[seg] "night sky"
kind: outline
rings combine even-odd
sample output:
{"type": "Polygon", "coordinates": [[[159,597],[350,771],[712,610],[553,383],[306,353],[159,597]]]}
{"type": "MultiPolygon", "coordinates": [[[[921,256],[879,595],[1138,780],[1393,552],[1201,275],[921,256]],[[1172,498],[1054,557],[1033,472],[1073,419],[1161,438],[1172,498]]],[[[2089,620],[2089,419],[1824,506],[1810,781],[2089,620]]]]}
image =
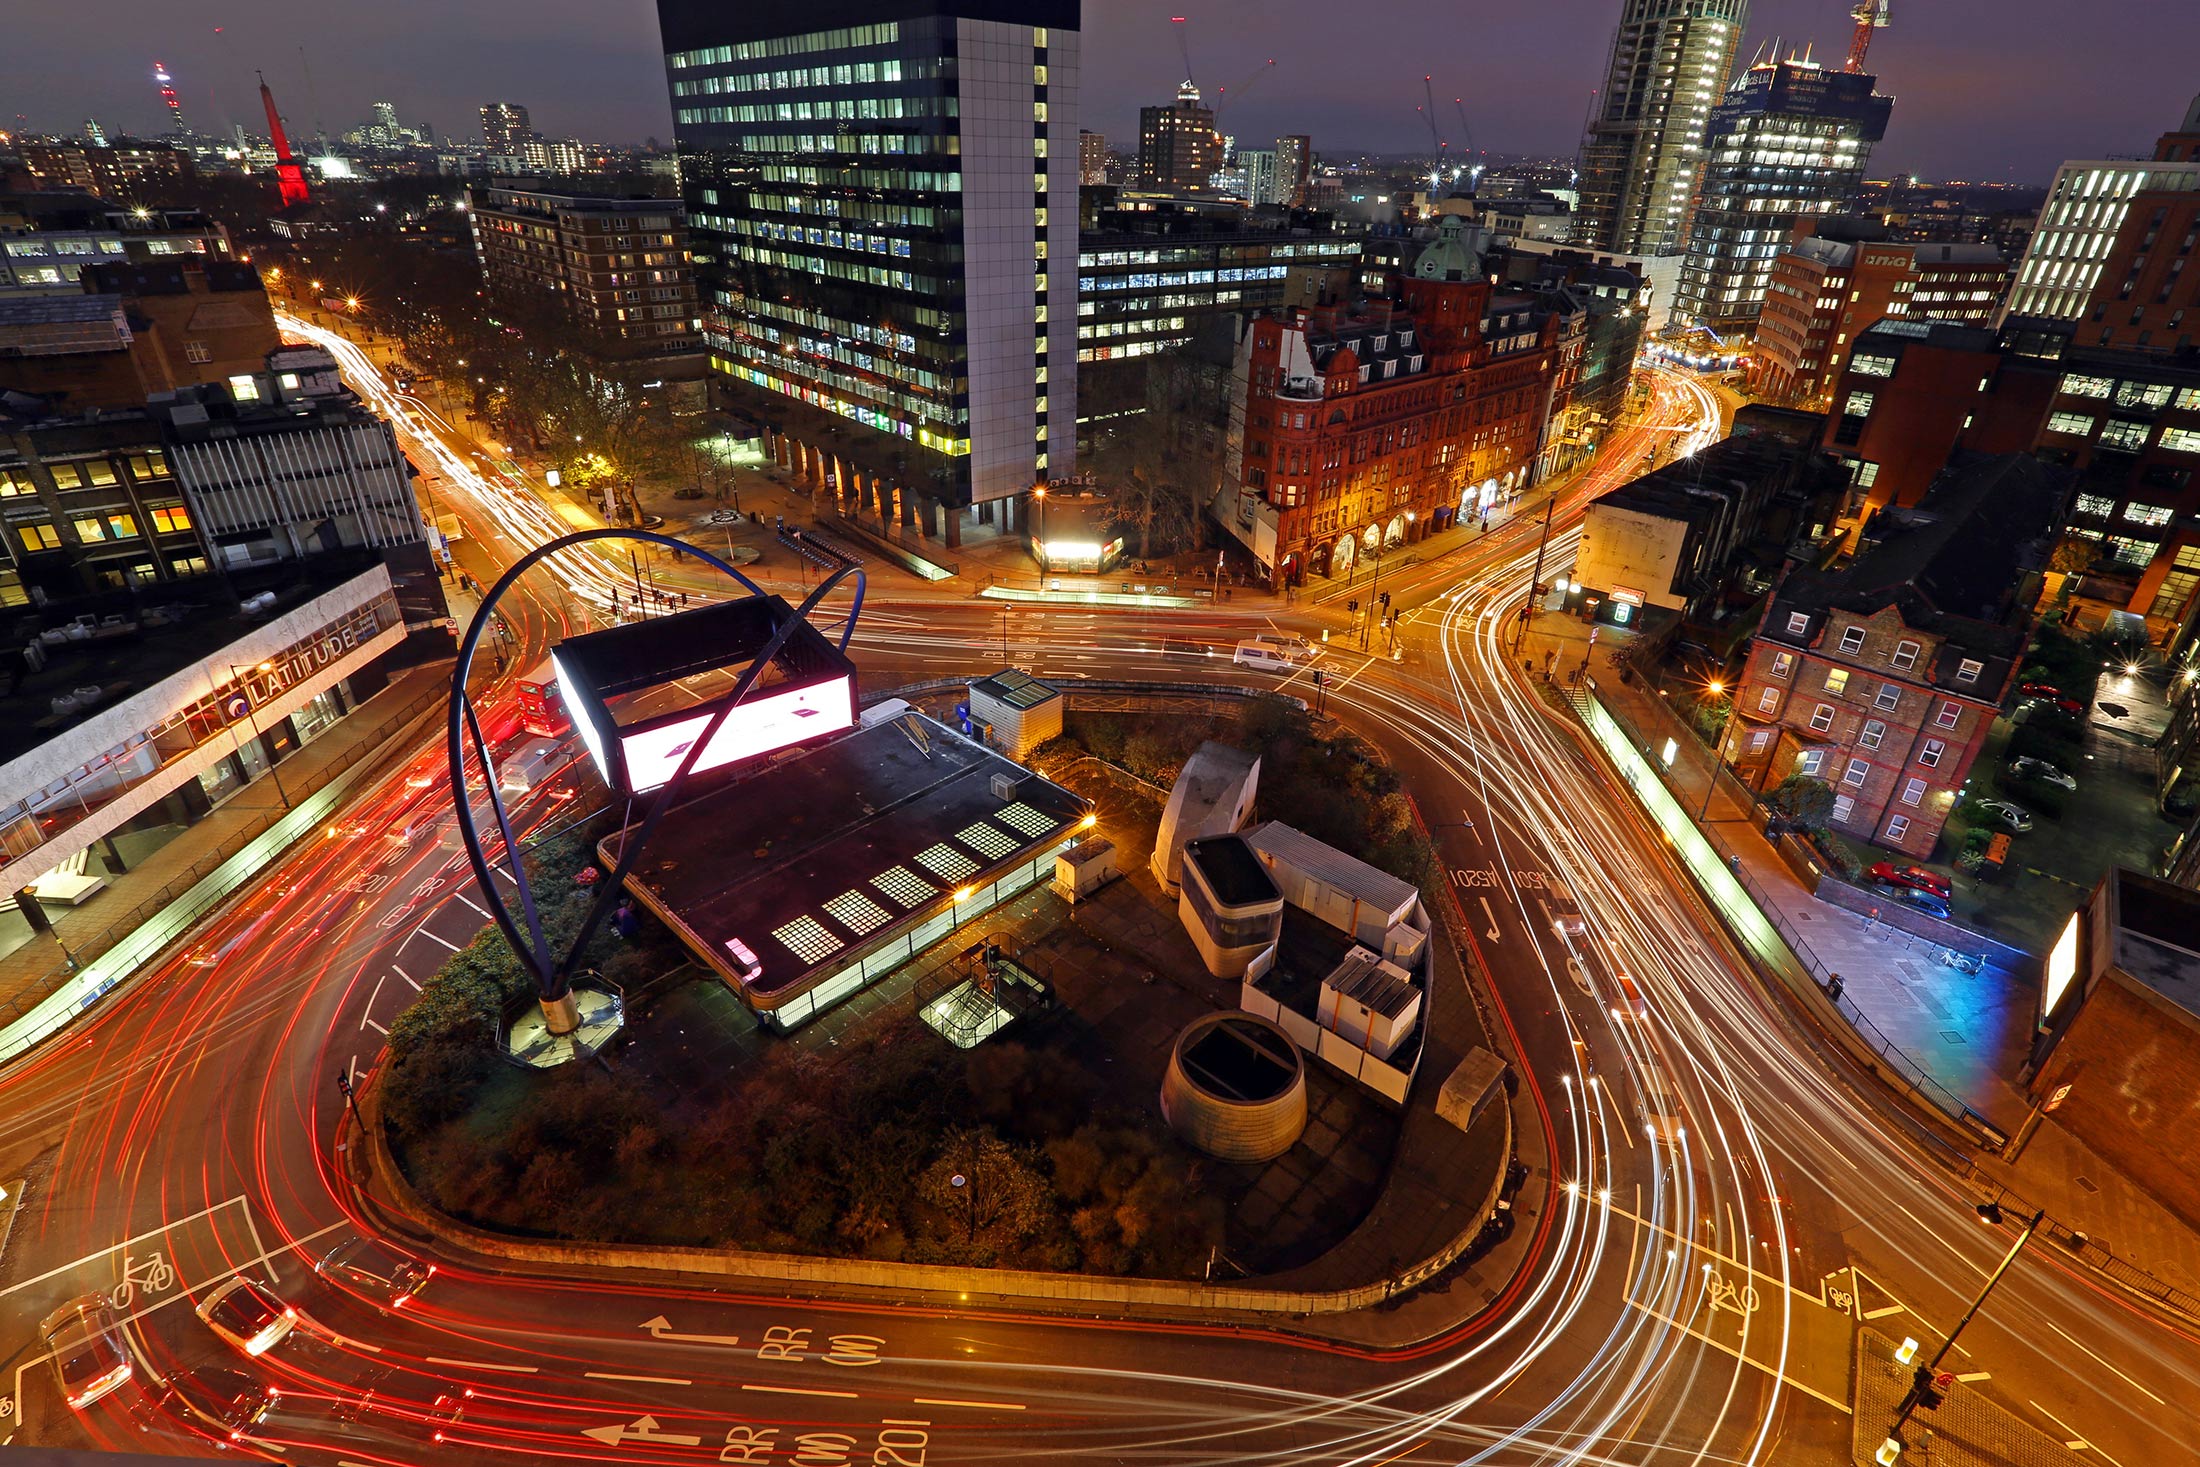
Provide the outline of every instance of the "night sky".
{"type": "MultiPolygon", "coordinates": [[[[149,72],[156,57],[175,71],[189,122],[204,131],[261,127],[252,71],[264,68],[295,134],[311,137],[316,119],[334,135],[363,124],[375,99],[453,136],[476,135],[481,101],[520,101],[545,135],[629,142],[672,134],[651,0],[103,0],[95,6],[12,6],[0,67],[0,113],[40,130],[72,131],[92,115],[111,133],[157,131],[163,121],[149,72]]],[[[1169,15],[1189,14],[1194,75],[1204,87],[1236,89],[1272,55],[1278,64],[1223,113],[1223,128],[1254,144],[1286,131],[1311,133],[1319,152],[1426,150],[1428,135],[1417,109],[1423,72],[1434,70],[1440,132],[1457,147],[1462,135],[1452,97],[1465,97],[1476,146],[1493,150],[1571,155],[1621,0],[1365,0],[1085,0],[1083,125],[1128,143],[1139,105],[1169,98],[1183,70],[1169,15]]],[[[1873,172],[1912,171],[1928,177],[2043,182],[2063,157],[2148,152],[2156,135],[2177,123],[2200,80],[2200,4],[2190,0],[1894,0],[1894,24],[1877,35],[1870,65],[1898,102],[1873,172]]],[[[1748,47],[1780,35],[1838,63],[1848,43],[1847,0],[1754,0],[1748,47]]]]}

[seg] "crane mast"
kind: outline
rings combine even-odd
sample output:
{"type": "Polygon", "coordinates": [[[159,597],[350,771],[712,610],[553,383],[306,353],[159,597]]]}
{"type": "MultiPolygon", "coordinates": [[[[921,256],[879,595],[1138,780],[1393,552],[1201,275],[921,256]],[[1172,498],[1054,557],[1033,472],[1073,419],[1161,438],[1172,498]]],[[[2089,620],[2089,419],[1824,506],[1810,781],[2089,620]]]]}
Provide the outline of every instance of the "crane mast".
{"type": "Polygon", "coordinates": [[[1866,55],[1875,29],[1888,25],[1891,0],[1860,0],[1851,11],[1855,26],[1844,70],[1849,73],[1859,73],[1863,71],[1866,55]]]}

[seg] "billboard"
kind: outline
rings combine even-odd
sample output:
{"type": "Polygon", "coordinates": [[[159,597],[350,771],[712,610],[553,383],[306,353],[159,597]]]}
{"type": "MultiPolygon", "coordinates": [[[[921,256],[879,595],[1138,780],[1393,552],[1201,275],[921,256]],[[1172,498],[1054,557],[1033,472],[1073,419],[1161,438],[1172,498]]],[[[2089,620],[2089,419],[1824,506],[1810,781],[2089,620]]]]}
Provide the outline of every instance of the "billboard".
{"type": "MultiPolygon", "coordinates": [[[[741,760],[767,754],[814,737],[851,728],[855,720],[852,677],[841,676],[824,683],[754,694],[731,710],[691,770],[697,775],[741,760]]],[[[620,744],[627,789],[639,795],[666,785],[715,710],[715,703],[686,711],[667,721],[620,730],[620,744]]]]}
{"type": "Polygon", "coordinates": [[[2045,970],[2039,1026],[2043,1030],[2047,1028],[2056,1009],[2076,976],[2081,913],[2073,912],[2062,934],[2048,956],[2045,970]]]}

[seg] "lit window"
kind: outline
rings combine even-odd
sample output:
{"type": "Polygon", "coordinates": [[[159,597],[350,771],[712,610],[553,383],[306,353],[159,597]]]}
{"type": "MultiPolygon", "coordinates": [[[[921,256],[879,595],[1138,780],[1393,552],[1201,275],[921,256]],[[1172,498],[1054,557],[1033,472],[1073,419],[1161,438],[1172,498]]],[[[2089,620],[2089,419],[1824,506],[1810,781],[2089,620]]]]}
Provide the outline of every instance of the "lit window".
{"type": "Polygon", "coordinates": [[[1784,680],[1788,678],[1792,669],[1794,659],[1791,653],[1781,651],[1774,655],[1769,671],[1770,676],[1784,680]]]}
{"type": "Polygon", "coordinates": [[[1823,766],[1825,751],[1821,749],[1809,749],[1801,752],[1798,758],[1796,769],[1798,774],[1810,777],[1818,776],[1823,766]]]}
{"type": "Polygon", "coordinates": [[[1918,761],[1922,766],[1929,768],[1938,768],[1945,751],[1945,743],[1940,740],[1926,740],[1919,752],[1918,761]]]}
{"type": "Polygon", "coordinates": [[[1838,697],[1844,693],[1849,674],[1847,669],[1833,669],[1828,671],[1825,685],[1826,691],[1838,697]]]}
{"type": "Polygon", "coordinates": [[[1875,397],[1872,392],[1859,389],[1851,391],[1844,405],[1843,411],[1845,416],[1860,417],[1868,416],[1872,410],[1875,402],[1875,397]]]}
{"type": "Polygon", "coordinates": [[[257,401],[259,397],[259,392],[254,378],[249,373],[230,376],[228,380],[234,401],[241,403],[257,401]]]}
{"type": "Polygon", "coordinates": [[[2119,451],[2136,452],[2145,446],[2150,430],[2147,424],[2111,419],[2103,427],[2096,442],[2100,447],[2119,451]]]}
{"type": "Polygon", "coordinates": [[[2091,432],[2096,420],[2092,415],[2065,411],[2059,411],[2050,415],[2046,425],[2047,431],[2083,436],[2091,432]]]}
{"type": "Polygon", "coordinates": [[[2185,428],[2165,427],[2158,438],[2158,446],[2164,450],[2187,453],[2200,453],[2200,431],[2185,428]]]}
{"type": "Polygon", "coordinates": [[[2066,395],[2103,399],[2109,397],[2113,384],[2111,379],[2077,374],[2066,374],[2061,381],[2059,390],[2066,395]]]}

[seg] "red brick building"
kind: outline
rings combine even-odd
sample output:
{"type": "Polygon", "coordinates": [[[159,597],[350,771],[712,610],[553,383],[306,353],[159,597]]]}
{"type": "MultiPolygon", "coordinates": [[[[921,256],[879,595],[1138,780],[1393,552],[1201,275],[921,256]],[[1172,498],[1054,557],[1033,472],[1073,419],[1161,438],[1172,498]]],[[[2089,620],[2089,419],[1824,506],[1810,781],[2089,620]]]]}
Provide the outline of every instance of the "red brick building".
{"type": "Polygon", "coordinates": [[[1762,791],[1797,773],[1825,780],[1835,792],[1832,826],[1843,835],[1921,858],[1929,857],[1993,721],[2011,691],[2032,627],[2032,607],[2065,493],[2061,474],[2027,454],[1966,458],[1914,510],[1876,516],[1864,551],[1836,571],[1793,571],[1776,589],[1737,686],[1734,725],[1720,747],[1741,778],[1762,791]]]}
{"type": "Polygon", "coordinates": [[[1882,317],[1990,325],[2013,275],[2009,263],[1990,244],[1906,243],[1845,237],[1828,233],[1802,238],[1774,261],[1749,370],[1752,389],[1768,400],[1814,409],[1824,408],[1854,342],[1882,317]]]}
{"type": "MultiPolygon", "coordinates": [[[[2081,345],[2167,353],[2188,350],[2200,339],[2200,316],[2191,314],[2200,304],[2200,269],[2192,266],[2196,245],[2200,245],[2200,197],[2189,175],[2178,174],[2173,181],[2182,186],[2147,189],[2133,195],[2105,260],[2075,338],[2081,345]]],[[[2200,160],[2200,99],[2196,99],[2180,128],[2159,138],[2154,159],[2165,162],[2200,160]]]]}
{"type": "Polygon", "coordinates": [[[1531,295],[1499,293],[1464,240],[1460,220],[1448,217],[1409,275],[1391,279],[1389,294],[1344,301],[1334,297],[1255,319],[1239,343],[1218,520],[1254,554],[1272,584],[1300,584],[1311,574],[1343,578],[1366,556],[1484,512],[1529,484],[1554,404],[1561,326],[1558,316],[1531,295]]]}

